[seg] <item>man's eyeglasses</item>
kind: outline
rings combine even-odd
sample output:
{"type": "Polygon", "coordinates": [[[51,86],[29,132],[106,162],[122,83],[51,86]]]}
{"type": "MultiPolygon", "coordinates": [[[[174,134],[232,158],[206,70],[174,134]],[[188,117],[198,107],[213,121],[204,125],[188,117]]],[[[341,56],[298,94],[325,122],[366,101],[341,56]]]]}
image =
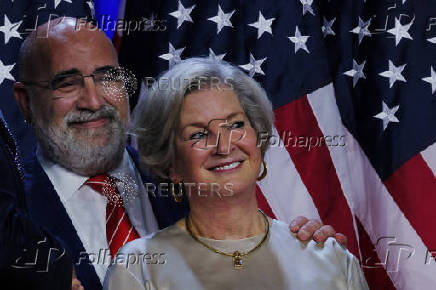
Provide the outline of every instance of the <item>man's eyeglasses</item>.
{"type": "Polygon", "coordinates": [[[41,87],[51,89],[55,95],[61,97],[78,96],[85,86],[85,78],[90,77],[93,79],[97,92],[109,97],[115,97],[120,98],[128,96],[134,93],[137,85],[135,76],[129,71],[121,67],[110,67],[98,70],[88,75],[84,75],[80,72],[60,74],[54,76],[51,80],[45,81],[22,81],[23,84],[28,85],[32,85],[41,87]]]}

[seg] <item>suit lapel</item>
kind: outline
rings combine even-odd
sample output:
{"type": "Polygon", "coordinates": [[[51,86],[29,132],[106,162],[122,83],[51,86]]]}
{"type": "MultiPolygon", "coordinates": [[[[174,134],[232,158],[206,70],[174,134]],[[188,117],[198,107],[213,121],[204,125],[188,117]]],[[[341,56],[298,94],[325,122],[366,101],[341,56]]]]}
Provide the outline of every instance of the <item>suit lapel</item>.
{"type": "Polygon", "coordinates": [[[25,173],[26,189],[26,200],[30,216],[38,223],[54,235],[58,236],[64,242],[64,246],[71,252],[76,271],[78,277],[85,289],[101,289],[102,286],[93,266],[88,258],[82,243],[60,199],[48,177],[42,168],[35,155],[31,159],[27,160],[23,163],[25,173]]]}

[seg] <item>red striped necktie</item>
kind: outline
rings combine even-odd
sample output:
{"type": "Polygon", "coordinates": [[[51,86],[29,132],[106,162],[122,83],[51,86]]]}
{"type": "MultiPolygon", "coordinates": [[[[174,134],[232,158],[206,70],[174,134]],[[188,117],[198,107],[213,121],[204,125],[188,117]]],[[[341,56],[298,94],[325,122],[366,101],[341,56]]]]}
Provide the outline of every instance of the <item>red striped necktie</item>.
{"type": "Polygon", "coordinates": [[[114,257],[120,248],[129,241],[139,238],[139,235],[133,226],[127,214],[124,209],[122,197],[120,195],[116,185],[116,179],[106,174],[102,174],[88,179],[85,183],[87,185],[107,198],[106,215],[106,236],[112,258],[114,257]]]}

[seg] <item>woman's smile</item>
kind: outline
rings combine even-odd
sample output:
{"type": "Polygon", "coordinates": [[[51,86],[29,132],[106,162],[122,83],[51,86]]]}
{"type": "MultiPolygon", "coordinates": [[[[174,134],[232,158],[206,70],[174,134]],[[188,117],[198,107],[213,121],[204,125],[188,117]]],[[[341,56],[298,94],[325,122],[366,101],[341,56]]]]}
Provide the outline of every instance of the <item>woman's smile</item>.
{"type": "Polygon", "coordinates": [[[235,161],[231,162],[227,162],[208,169],[216,172],[227,172],[238,169],[241,167],[243,161],[235,161]]]}

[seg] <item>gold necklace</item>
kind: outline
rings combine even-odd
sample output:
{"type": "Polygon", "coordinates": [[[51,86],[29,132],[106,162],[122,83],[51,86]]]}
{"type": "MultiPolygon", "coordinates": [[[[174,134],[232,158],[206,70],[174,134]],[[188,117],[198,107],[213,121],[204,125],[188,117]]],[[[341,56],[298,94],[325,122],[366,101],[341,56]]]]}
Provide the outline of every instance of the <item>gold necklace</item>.
{"type": "Polygon", "coordinates": [[[186,228],[191,237],[197,242],[199,243],[208,249],[218,254],[224,255],[233,258],[233,265],[235,269],[243,269],[244,266],[243,263],[242,257],[247,255],[253,252],[261,246],[265,241],[269,233],[270,228],[269,227],[269,222],[267,217],[259,208],[258,210],[262,215],[264,217],[266,226],[266,230],[265,234],[262,239],[257,245],[247,252],[241,253],[239,251],[235,251],[232,253],[227,253],[219,250],[209,245],[208,245],[199,239],[198,238],[198,237],[193,234],[189,225],[190,215],[189,215],[185,218],[185,222],[186,228]]]}

